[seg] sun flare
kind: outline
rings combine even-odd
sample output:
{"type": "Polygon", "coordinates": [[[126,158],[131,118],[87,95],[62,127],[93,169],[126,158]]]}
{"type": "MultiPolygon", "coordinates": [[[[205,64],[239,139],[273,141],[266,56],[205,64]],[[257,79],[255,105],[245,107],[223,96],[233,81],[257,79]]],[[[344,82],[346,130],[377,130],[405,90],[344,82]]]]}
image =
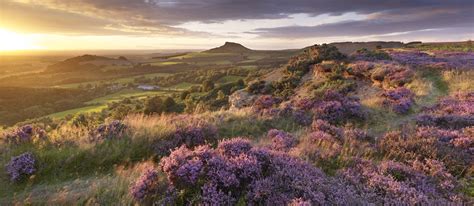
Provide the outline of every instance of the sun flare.
{"type": "Polygon", "coordinates": [[[26,35],[17,33],[3,29],[0,28],[0,51],[6,51],[25,50],[29,50],[40,49],[40,47],[34,44],[34,38],[30,35],[26,35]]]}

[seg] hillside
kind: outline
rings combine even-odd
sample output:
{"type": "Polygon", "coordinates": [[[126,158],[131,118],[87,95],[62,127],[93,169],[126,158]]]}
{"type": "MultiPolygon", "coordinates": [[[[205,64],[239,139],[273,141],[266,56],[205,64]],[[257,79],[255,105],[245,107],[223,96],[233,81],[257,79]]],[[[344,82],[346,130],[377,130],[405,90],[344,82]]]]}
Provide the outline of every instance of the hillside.
{"type": "Polygon", "coordinates": [[[67,59],[63,61],[48,66],[46,71],[51,72],[68,72],[80,70],[90,70],[99,69],[110,66],[133,66],[133,63],[122,56],[116,59],[111,58],[102,56],[92,55],[86,54],[84,55],[75,57],[67,59]]]}
{"type": "MultiPolygon", "coordinates": [[[[0,205],[22,204],[45,205],[97,204],[102,205],[367,205],[470,205],[473,199],[474,97],[474,53],[457,45],[455,51],[441,50],[449,46],[419,45],[414,48],[399,47],[399,43],[360,43],[315,44],[288,58],[292,51],[279,52],[277,61],[286,60],[284,64],[257,64],[253,61],[272,61],[278,54],[262,53],[247,55],[223,51],[244,51],[240,46],[232,44],[218,48],[219,53],[198,52],[171,56],[165,59],[152,59],[154,64],[186,61],[191,65],[205,64],[208,69],[195,69],[173,74],[144,76],[132,81],[144,85],[163,84],[159,91],[138,91],[133,87],[87,101],[87,106],[100,107],[101,111],[71,115],[58,119],[49,118],[34,120],[7,128],[0,135],[0,165],[7,165],[0,173],[0,205]],[[212,61],[227,61],[218,67],[212,61]]],[[[8,89],[8,99],[18,99],[13,89],[8,89]]],[[[56,97],[40,102],[48,105],[56,101],[56,97]]]]}
{"type": "Polygon", "coordinates": [[[219,47],[215,48],[205,51],[203,52],[210,53],[245,53],[254,51],[240,44],[232,42],[225,42],[225,44],[219,47]]]}

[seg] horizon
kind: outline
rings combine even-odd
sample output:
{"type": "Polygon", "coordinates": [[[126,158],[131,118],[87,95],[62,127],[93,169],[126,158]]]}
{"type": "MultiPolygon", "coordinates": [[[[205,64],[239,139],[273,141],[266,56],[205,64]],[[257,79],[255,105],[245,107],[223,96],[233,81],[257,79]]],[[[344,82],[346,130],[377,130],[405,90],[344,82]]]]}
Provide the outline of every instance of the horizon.
{"type": "Polygon", "coordinates": [[[85,50],[89,51],[118,50],[134,51],[145,50],[201,50],[216,47],[227,41],[237,42],[256,50],[296,49],[315,44],[338,42],[394,41],[451,42],[466,41],[474,38],[474,18],[472,14],[474,3],[466,0],[448,1],[435,1],[428,3],[423,1],[383,2],[357,1],[353,2],[331,1],[322,0],[317,2],[303,0],[288,2],[261,1],[255,2],[231,1],[218,2],[210,1],[188,2],[180,0],[113,1],[107,0],[90,1],[86,0],[77,0],[66,3],[54,0],[33,1],[29,0],[7,0],[1,2],[2,12],[0,20],[0,53],[9,53],[35,51],[72,51],[85,50]]]}
{"type": "MultiPolygon", "coordinates": [[[[188,49],[98,49],[88,50],[76,49],[64,50],[58,49],[54,49],[18,50],[0,50],[0,56],[19,56],[23,55],[30,56],[60,56],[83,55],[106,55],[110,56],[123,55],[135,55],[158,54],[171,54],[176,53],[197,52],[201,52],[221,46],[228,42],[232,43],[236,43],[255,51],[271,51],[292,50],[296,50],[304,48],[304,47],[314,45],[314,44],[307,45],[303,47],[293,48],[269,49],[258,49],[250,48],[243,44],[236,42],[224,41],[220,45],[213,47],[208,48],[188,49]]],[[[421,42],[425,44],[434,44],[453,43],[468,42],[473,40],[469,39],[468,40],[458,41],[446,41],[432,42],[412,41],[408,42],[398,41],[405,44],[412,42],[421,42]]],[[[324,42],[319,44],[346,43],[351,41],[338,41],[336,42],[324,42]]],[[[378,41],[354,41],[350,43],[361,43],[378,42],[378,41]]],[[[396,41],[379,41],[382,42],[398,42],[396,41]]]]}

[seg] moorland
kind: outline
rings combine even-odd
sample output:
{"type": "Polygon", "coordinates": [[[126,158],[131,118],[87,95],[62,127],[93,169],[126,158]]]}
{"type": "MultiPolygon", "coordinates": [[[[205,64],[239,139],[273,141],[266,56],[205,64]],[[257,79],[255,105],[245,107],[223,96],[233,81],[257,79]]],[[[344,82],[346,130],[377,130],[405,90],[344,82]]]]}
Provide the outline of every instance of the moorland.
{"type": "Polygon", "coordinates": [[[226,42],[223,46],[203,51],[185,51],[166,53],[128,54],[38,55],[0,56],[0,167],[0,205],[69,205],[73,204],[94,205],[189,205],[400,205],[470,205],[474,196],[474,64],[474,46],[471,41],[441,43],[403,42],[348,42],[313,45],[304,48],[283,50],[253,50],[237,43],[226,42]]]}

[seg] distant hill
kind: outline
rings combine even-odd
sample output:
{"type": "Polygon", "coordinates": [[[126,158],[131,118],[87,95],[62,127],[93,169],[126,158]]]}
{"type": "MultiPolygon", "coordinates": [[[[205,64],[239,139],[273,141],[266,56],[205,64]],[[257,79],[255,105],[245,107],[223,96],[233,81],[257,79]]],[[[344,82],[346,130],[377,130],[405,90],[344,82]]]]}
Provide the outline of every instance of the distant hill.
{"type": "Polygon", "coordinates": [[[250,52],[254,51],[240,44],[232,42],[227,42],[222,46],[205,51],[205,52],[210,53],[240,53],[250,52]]]}
{"type": "Polygon", "coordinates": [[[85,54],[85,55],[70,58],[52,65],[48,66],[47,71],[52,72],[69,72],[79,70],[93,70],[98,69],[109,66],[133,66],[133,63],[126,58],[121,56],[117,59],[101,56],[85,54]]]}

